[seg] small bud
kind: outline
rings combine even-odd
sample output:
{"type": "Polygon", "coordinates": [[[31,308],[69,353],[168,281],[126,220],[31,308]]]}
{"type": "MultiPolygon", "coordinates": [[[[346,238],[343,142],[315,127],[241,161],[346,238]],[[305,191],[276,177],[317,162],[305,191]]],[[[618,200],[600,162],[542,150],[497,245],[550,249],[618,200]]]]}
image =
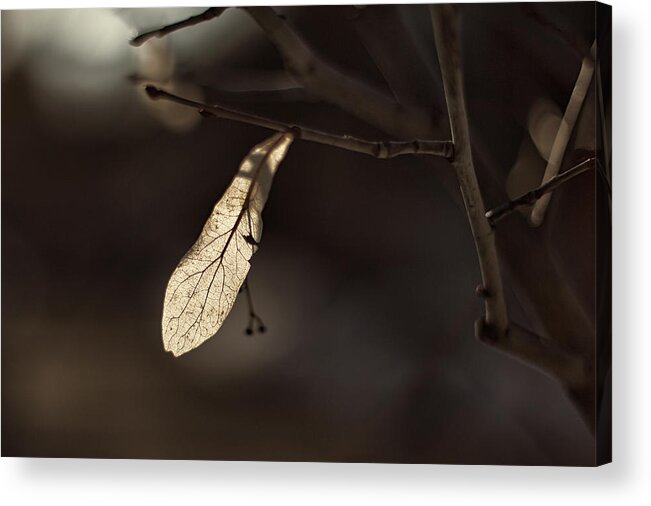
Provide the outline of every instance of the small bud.
{"type": "Polygon", "coordinates": [[[146,85],[145,87],[145,91],[147,94],[151,99],[155,99],[159,98],[161,94],[161,90],[160,90],[154,86],[150,85],[146,85]]]}
{"type": "Polygon", "coordinates": [[[253,329],[249,327],[247,327],[245,331],[245,334],[250,336],[251,335],[253,334],[253,329]]]}
{"type": "Polygon", "coordinates": [[[264,325],[260,325],[258,328],[258,331],[261,333],[265,333],[266,331],[266,327],[264,325]]]}
{"type": "Polygon", "coordinates": [[[481,298],[487,298],[490,296],[490,292],[482,285],[480,284],[476,286],[475,291],[475,295],[481,298]]]}

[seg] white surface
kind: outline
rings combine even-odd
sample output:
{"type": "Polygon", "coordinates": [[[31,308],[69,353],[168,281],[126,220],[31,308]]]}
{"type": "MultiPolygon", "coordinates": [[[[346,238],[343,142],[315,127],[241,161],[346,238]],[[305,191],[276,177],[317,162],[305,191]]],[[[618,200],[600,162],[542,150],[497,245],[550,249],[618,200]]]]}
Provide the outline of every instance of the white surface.
{"type": "MultiPolygon", "coordinates": [[[[4,504],[99,504],[236,504],[275,505],[366,504],[381,505],[410,504],[531,506],[557,504],[626,505],[651,504],[651,415],[651,366],[651,334],[649,327],[651,296],[648,196],[651,185],[649,153],[651,144],[651,112],[649,105],[651,31],[648,3],[643,0],[613,0],[614,8],[614,217],[613,243],[614,249],[614,464],[598,469],[391,465],[310,464],[201,462],[11,459],[0,460],[0,496],[4,504]]],[[[60,2],[1,2],[1,8],[99,6],[125,4],[85,1],[60,2]]],[[[139,6],[198,5],[206,2],[157,1],[137,2],[139,6]]],[[[297,3],[283,0],[283,4],[297,3]]]]}

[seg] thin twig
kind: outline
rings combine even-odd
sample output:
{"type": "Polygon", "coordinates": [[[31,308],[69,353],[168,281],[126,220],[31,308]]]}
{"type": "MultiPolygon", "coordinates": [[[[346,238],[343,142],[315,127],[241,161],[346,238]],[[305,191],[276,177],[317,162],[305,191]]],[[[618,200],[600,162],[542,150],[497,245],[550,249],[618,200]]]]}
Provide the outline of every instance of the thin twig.
{"type": "MultiPolygon", "coordinates": [[[[286,68],[311,96],[336,105],[345,111],[393,136],[403,139],[433,137],[436,133],[440,116],[434,111],[428,111],[418,107],[400,105],[391,97],[365,82],[349,75],[320,57],[291,26],[284,18],[280,16],[270,7],[242,7],[261,28],[283,57],[286,68]]],[[[139,35],[130,42],[134,45],[139,45],[152,37],[162,37],[174,31],[206,21],[220,15],[226,7],[209,9],[200,14],[179,22],[139,35]]]]}
{"type": "Polygon", "coordinates": [[[552,191],[563,184],[582,173],[594,168],[598,161],[594,158],[590,158],[571,168],[555,176],[551,179],[537,188],[526,193],[516,198],[487,211],[485,215],[493,226],[500,220],[512,212],[518,207],[533,204],[544,195],[552,191]]]}
{"type": "Polygon", "coordinates": [[[228,7],[211,7],[200,14],[193,16],[181,21],[138,35],[130,41],[130,45],[138,47],[148,40],[152,38],[160,38],[178,30],[198,24],[212,19],[221,15],[228,7]]]}
{"type": "Polygon", "coordinates": [[[463,87],[460,40],[459,33],[459,20],[454,6],[447,4],[430,6],[436,42],[436,46],[448,110],[455,153],[452,163],[456,172],[475,244],[481,272],[485,307],[485,316],[476,326],[478,337],[483,338],[490,336],[491,340],[498,341],[506,335],[508,324],[508,318],[493,230],[485,216],[485,210],[473,163],[463,87]]]}
{"type": "Polygon", "coordinates": [[[448,158],[453,157],[453,146],[451,141],[428,141],[424,140],[402,141],[375,141],[365,140],[349,136],[341,136],[319,131],[304,127],[293,125],[243,112],[233,110],[217,105],[209,105],[178,96],[160,89],[154,86],[150,85],[145,88],[149,96],[154,99],[164,99],[197,109],[201,114],[246,123],[281,132],[292,131],[298,139],[314,142],[369,155],[381,159],[391,158],[402,155],[412,154],[438,156],[448,158]]]}
{"type": "Polygon", "coordinates": [[[318,55],[284,18],[280,16],[270,7],[242,7],[260,27],[282,56],[286,68],[302,86],[306,88],[309,92],[327,102],[335,105],[364,121],[381,129],[388,134],[408,139],[412,138],[433,137],[436,133],[436,116],[433,111],[422,110],[422,108],[399,104],[391,97],[358,78],[352,77],[318,55]]]}
{"type": "MultiPolygon", "coordinates": [[[[575,125],[584,102],[594,73],[596,44],[595,40],[588,55],[583,60],[581,68],[562,120],[554,140],[542,182],[545,183],[558,174],[563,161],[564,155],[575,125]]],[[[544,219],[545,213],[551,198],[551,193],[547,193],[535,203],[530,216],[530,222],[532,226],[540,226],[544,219]]]]}

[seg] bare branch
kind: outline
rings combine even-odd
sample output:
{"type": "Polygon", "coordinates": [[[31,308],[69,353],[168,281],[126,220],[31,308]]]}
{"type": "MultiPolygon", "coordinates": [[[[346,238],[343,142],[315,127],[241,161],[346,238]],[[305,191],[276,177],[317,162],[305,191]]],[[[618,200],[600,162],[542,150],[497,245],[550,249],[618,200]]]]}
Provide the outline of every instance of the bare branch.
{"type": "Polygon", "coordinates": [[[590,158],[575,166],[555,176],[551,179],[537,188],[526,193],[516,198],[487,211],[485,215],[492,225],[495,225],[498,221],[512,212],[518,207],[533,204],[544,195],[552,191],[573,178],[595,167],[598,162],[596,158],[590,158]]]}
{"type": "Polygon", "coordinates": [[[492,335],[481,328],[475,330],[478,338],[484,343],[539,369],[546,374],[562,383],[567,389],[581,387],[586,381],[586,361],[582,358],[541,337],[527,329],[511,321],[508,330],[501,339],[496,340],[492,339],[492,335]]]}
{"type": "Polygon", "coordinates": [[[365,140],[349,136],[341,136],[290,124],[230,109],[217,105],[209,105],[178,96],[150,85],[145,88],[149,96],[154,99],[164,99],[197,109],[202,114],[245,123],[281,132],[293,131],[295,138],[336,147],[350,151],[366,154],[381,159],[385,159],[408,154],[428,155],[449,158],[453,156],[453,145],[451,141],[414,140],[410,141],[375,141],[365,140]]]}
{"type": "Polygon", "coordinates": [[[475,244],[480,266],[483,288],[485,294],[485,316],[479,327],[492,334],[496,342],[505,337],[508,326],[508,318],[493,230],[485,216],[485,210],[473,163],[463,87],[461,53],[459,31],[459,20],[454,6],[447,4],[430,6],[436,42],[436,46],[448,110],[455,153],[452,163],[456,172],[475,244]]]}
{"type": "Polygon", "coordinates": [[[476,333],[479,339],[486,344],[530,366],[534,367],[554,379],[559,381],[572,401],[579,411],[589,430],[594,433],[595,429],[594,420],[595,392],[592,382],[594,372],[591,366],[592,358],[584,357],[559,346],[555,342],[542,338],[525,328],[511,321],[508,330],[504,337],[498,340],[493,340],[491,334],[483,334],[481,328],[477,329],[476,333]]]}
{"type": "Polygon", "coordinates": [[[182,21],[171,24],[158,29],[141,34],[132,39],[129,43],[133,46],[139,46],[151,38],[160,38],[178,30],[198,24],[212,19],[221,15],[228,7],[211,7],[200,14],[190,17],[182,21]]]}
{"type": "MultiPolygon", "coordinates": [[[[563,160],[566,149],[592,80],[595,64],[596,40],[595,40],[588,55],[583,60],[582,65],[564,115],[553,143],[549,159],[541,182],[545,183],[558,174],[563,160]]],[[[532,226],[540,226],[544,219],[545,213],[551,198],[551,192],[541,198],[535,203],[531,213],[530,221],[532,226]]]]}
{"type": "Polygon", "coordinates": [[[309,91],[323,100],[339,107],[362,120],[381,129],[386,133],[403,138],[433,137],[436,133],[436,125],[432,114],[419,108],[401,105],[390,97],[364,82],[348,75],[320,57],[291,26],[285,19],[281,17],[270,7],[242,7],[261,28],[283,57],[286,69],[309,91]]]}

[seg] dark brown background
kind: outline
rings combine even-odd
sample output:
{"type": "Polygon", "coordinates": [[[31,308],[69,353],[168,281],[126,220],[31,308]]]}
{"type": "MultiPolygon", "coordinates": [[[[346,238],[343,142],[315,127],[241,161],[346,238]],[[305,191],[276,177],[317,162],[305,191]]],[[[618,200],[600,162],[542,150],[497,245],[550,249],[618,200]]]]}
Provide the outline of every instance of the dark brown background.
{"type": "MultiPolygon", "coordinates": [[[[245,308],[240,300],[219,334],[195,351],[176,359],[163,351],[160,335],[162,300],[169,275],[196,235],[248,149],[269,134],[263,129],[208,119],[185,131],[170,129],[152,113],[130,76],[138,72],[138,52],[127,41],[137,31],[187,16],[189,11],[2,12],[2,448],[5,456],[306,460],[579,465],[593,462],[594,441],[571,404],[551,379],[474,341],[472,323],[483,310],[472,294],[479,277],[473,242],[454,189],[452,169],[445,163],[406,158],[384,161],[297,141],[277,174],[266,212],[262,246],[254,258],[250,278],[257,307],[270,331],[266,334],[247,338],[245,308]]],[[[464,6],[464,57],[470,121],[478,151],[506,174],[515,162],[525,130],[523,109],[542,93],[564,108],[581,60],[558,35],[520,4],[464,6]]],[[[278,55],[244,13],[234,12],[169,40],[179,78],[199,85],[236,87],[282,67],[278,55]]],[[[352,7],[285,8],[286,16],[314,46],[345,69],[381,84],[383,79],[354,33],[357,13],[352,7]]],[[[248,103],[237,107],[322,128],[371,138],[383,135],[325,104],[248,103]]],[[[594,4],[538,4],[536,9],[574,35],[580,49],[594,38],[594,4]]],[[[414,31],[436,89],[438,70],[426,6],[399,7],[414,31]]],[[[584,229],[580,212],[554,237],[557,254],[593,256],[593,231],[584,229]]],[[[590,178],[573,181],[561,192],[574,192],[573,204],[590,206],[593,190],[590,178]]],[[[487,195],[487,203],[497,205],[504,195],[487,195]]]]}

